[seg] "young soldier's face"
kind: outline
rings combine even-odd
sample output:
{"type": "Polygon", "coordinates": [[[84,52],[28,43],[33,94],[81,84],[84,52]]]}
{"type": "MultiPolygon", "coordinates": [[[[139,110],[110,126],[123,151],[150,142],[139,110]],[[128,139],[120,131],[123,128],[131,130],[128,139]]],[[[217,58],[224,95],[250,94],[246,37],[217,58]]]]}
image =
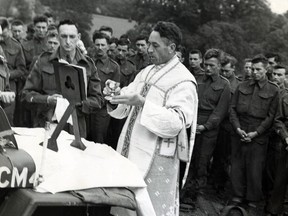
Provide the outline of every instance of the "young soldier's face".
{"type": "Polygon", "coordinates": [[[272,78],[274,82],[280,86],[283,85],[286,78],[286,70],[284,68],[280,68],[278,69],[274,69],[272,74],[272,78]]]}
{"type": "Polygon", "coordinates": [[[244,66],[244,71],[246,76],[251,77],[252,73],[252,62],[246,62],[244,66]]]}
{"type": "Polygon", "coordinates": [[[35,24],[35,33],[36,37],[41,38],[45,38],[46,36],[47,31],[48,27],[48,23],[46,22],[39,22],[35,24]]]}
{"type": "Polygon", "coordinates": [[[95,42],[94,42],[98,57],[99,56],[103,56],[107,55],[107,51],[109,50],[109,46],[107,41],[106,38],[98,38],[100,39],[95,39],[95,42]]]}
{"type": "Polygon", "coordinates": [[[253,79],[257,81],[262,80],[265,78],[267,71],[267,70],[263,63],[261,62],[253,64],[252,65],[252,75],[253,79]]]}
{"type": "Polygon", "coordinates": [[[47,43],[47,49],[49,52],[53,52],[58,48],[59,44],[58,38],[56,36],[54,37],[48,37],[47,40],[46,45],[47,43]]]}
{"type": "Polygon", "coordinates": [[[122,59],[126,58],[126,57],[128,53],[128,45],[119,45],[117,46],[118,56],[117,54],[118,59],[122,59]]]}
{"type": "Polygon", "coordinates": [[[231,65],[231,63],[227,63],[229,64],[224,65],[221,70],[221,75],[228,79],[234,74],[234,69],[231,65]]]}
{"type": "Polygon", "coordinates": [[[147,50],[148,46],[146,40],[139,40],[137,41],[136,42],[136,46],[138,53],[142,54],[147,53],[147,50]]]}
{"type": "Polygon", "coordinates": [[[192,68],[196,68],[201,66],[200,65],[202,62],[202,58],[200,58],[199,54],[195,53],[193,54],[189,54],[189,64],[192,68]]]}
{"type": "Polygon", "coordinates": [[[20,25],[15,26],[17,25],[13,25],[11,26],[11,30],[13,37],[17,40],[21,40],[23,37],[23,31],[24,33],[23,27],[24,26],[20,25]]]}
{"type": "Polygon", "coordinates": [[[207,76],[211,76],[215,74],[219,74],[221,67],[219,60],[216,58],[213,57],[209,59],[205,59],[204,61],[204,65],[205,73],[207,76]]]}
{"type": "Polygon", "coordinates": [[[77,43],[80,37],[80,36],[77,29],[75,25],[71,25],[66,24],[59,26],[59,37],[60,47],[66,52],[70,52],[76,49],[77,43]]]}

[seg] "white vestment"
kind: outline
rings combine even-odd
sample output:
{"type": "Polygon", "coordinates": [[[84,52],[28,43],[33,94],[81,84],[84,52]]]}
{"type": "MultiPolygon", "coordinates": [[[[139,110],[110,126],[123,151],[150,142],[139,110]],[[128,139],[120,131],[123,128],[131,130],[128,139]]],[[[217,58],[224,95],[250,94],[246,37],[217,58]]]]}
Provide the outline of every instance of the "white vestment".
{"type": "MultiPolygon", "coordinates": [[[[113,118],[123,118],[128,116],[118,141],[117,151],[128,157],[128,159],[135,163],[142,173],[148,187],[148,191],[157,216],[160,215],[174,215],[175,208],[164,203],[162,206],[163,212],[156,210],[151,193],[149,190],[149,183],[155,178],[148,175],[152,168],[154,173],[157,173],[157,169],[164,174],[159,177],[163,177],[167,184],[172,183],[173,191],[176,192],[176,181],[178,181],[179,163],[179,149],[184,149],[190,157],[192,152],[196,127],[198,102],[196,81],[194,77],[184,65],[178,59],[175,55],[170,61],[162,65],[151,65],[142,70],[131,84],[121,90],[121,94],[126,94],[138,92],[146,98],[145,103],[143,107],[138,107],[119,104],[117,108],[109,113],[113,118]],[[191,125],[192,136],[189,143],[187,140],[186,147],[183,147],[180,135],[191,125]],[[165,176],[165,171],[166,159],[170,160],[171,166],[175,167],[175,175],[172,171],[173,180],[170,179],[171,173],[169,178],[165,176]],[[157,167],[153,167],[154,161],[157,161],[157,167]],[[165,163],[162,167],[160,163],[165,163]]],[[[155,191],[156,196],[168,197],[167,193],[155,191]]],[[[178,203],[177,195],[173,193],[174,199],[174,203],[178,203]]],[[[114,212],[113,214],[118,215],[114,212]]]]}

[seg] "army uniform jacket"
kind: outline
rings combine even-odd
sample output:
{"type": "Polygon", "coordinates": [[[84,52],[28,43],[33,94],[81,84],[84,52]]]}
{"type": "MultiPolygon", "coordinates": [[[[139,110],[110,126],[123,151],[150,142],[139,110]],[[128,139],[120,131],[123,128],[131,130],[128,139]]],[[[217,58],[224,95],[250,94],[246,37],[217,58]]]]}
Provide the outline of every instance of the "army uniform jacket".
{"type": "Polygon", "coordinates": [[[288,136],[288,90],[286,89],[284,89],[281,91],[281,95],[279,99],[279,105],[277,109],[276,116],[275,114],[274,126],[276,133],[280,136],[282,140],[285,140],[288,136]]]}
{"type": "Polygon", "coordinates": [[[21,44],[13,38],[11,37],[6,37],[1,44],[2,47],[4,51],[6,57],[10,75],[10,80],[14,80],[21,79],[25,80],[27,75],[27,73],[25,59],[21,44]]]}
{"type": "MultiPolygon", "coordinates": [[[[52,62],[60,60],[59,47],[54,53],[45,52],[41,54],[33,67],[26,81],[24,88],[23,93],[25,100],[31,103],[43,104],[48,107],[47,100],[48,96],[57,93],[54,70],[52,62]]],[[[81,108],[77,110],[87,114],[93,111],[102,107],[104,103],[100,84],[100,80],[93,61],[87,56],[84,56],[78,48],[76,50],[75,60],[79,66],[83,66],[86,68],[87,78],[87,98],[84,102],[83,100],[81,108]]],[[[50,107],[54,109],[54,107],[50,107]]]]}
{"type": "Polygon", "coordinates": [[[229,81],[225,78],[218,74],[214,74],[213,76],[208,76],[204,75],[197,77],[198,89],[198,96],[199,100],[198,111],[198,115],[197,124],[202,125],[208,130],[216,129],[224,118],[228,111],[230,99],[231,94],[229,81]]]}
{"type": "Polygon", "coordinates": [[[200,67],[201,68],[195,68],[189,67],[189,70],[194,76],[196,78],[199,76],[201,76],[205,74],[205,73],[204,69],[200,67]]]}
{"type": "Polygon", "coordinates": [[[122,59],[124,60],[119,60],[117,61],[120,67],[120,86],[121,88],[129,85],[134,79],[136,75],[136,67],[134,63],[131,60],[127,59],[122,59]]]}
{"type": "Polygon", "coordinates": [[[257,131],[258,135],[260,135],[268,131],[272,125],[275,115],[278,104],[279,93],[279,89],[277,85],[269,81],[266,77],[265,79],[258,82],[254,80],[249,80],[242,83],[238,85],[233,96],[230,108],[230,121],[235,129],[240,128],[246,132],[250,132],[257,131]]]}
{"type": "Polygon", "coordinates": [[[46,41],[43,39],[34,38],[31,40],[23,41],[22,45],[25,57],[26,63],[26,67],[28,70],[32,68],[33,65],[30,64],[33,62],[33,57],[40,55],[41,53],[46,51],[46,41]]]}
{"type": "Polygon", "coordinates": [[[228,79],[230,83],[230,86],[232,95],[234,94],[237,87],[241,82],[241,81],[238,77],[237,78],[233,72],[233,75],[228,79]]]}
{"type": "Polygon", "coordinates": [[[149,57],[147,53],[143,54],[140,54],[138,53],[133,56],[132,55],[129,59],[136,65],[137,74],[139,72],[146,67],[151,64],[149,57]]]}
{"type": "Polygon", "coordinates": [[[107,56],[106,56],[99,59],[94,59],[96,67],[97,67],[98,73],[101,81],[101,85],[102,89],[103,90],[105,86],[105,82],[109,79],[118,82],[120,82],[120,68],[118,64],[113,60],[107,56]]]}

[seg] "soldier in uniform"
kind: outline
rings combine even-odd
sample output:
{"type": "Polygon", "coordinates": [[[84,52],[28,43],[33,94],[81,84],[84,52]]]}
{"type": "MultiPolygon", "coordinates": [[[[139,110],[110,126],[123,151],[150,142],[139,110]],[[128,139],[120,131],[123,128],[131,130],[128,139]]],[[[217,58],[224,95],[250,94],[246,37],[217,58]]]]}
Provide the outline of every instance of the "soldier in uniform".
{"type": "Polygon", "coordinates": [[[184,47],[181,45],[179,45],[176,50],[176,54],[178,57],[181,63],[184,63],[185,59],[185,55],[186,51],[185,47],[184,47]]]}
{"type": "Polygon", "coordinates": [[[117,48],[118,40],[116,37],[112,37],[109,41],[109,48],[107,53],[110,58],[116,61],[117,52],[117,48]]]}
{"type": "Polygon", "coordinates": [[[226,115],[227,114],[229,105],[231,92],[230,91],[230,85],[228,80],[220,75],[221,66],[221,62],[223,55],[222,51],[217,49],[209,49],[204,56],[204,62],[205,74],[198,77],[197,81],[198,85],[198,99],[199,97],[197,123],[195,143],[192,158],[190,170],[191,175],[187,179],[188,183],[191,181],[196,188],[202,188],[206,186],[208,174],[208,168],[216,143],[219,127],[220,124],[226,115]]]}
{"type": "Polygon", "coordinates": [[[275,178],[272,191],[267,203],[266,209],[267,215],[286,215],[288,214],[283,214],[284,210],[283,204],[284,202],[288,180],[288,165],[287,167],[288,155],[287,149],[288,141],[288,132],[287,128],[288,116],[288,92],[284,85],[284,81],[288,76],[288,72],[286,67],[282,65],[276,65],[273,71],[273,78],[280,88],[279,104],[275,118],[274,123],[274,129],[276,136],[274,139],[274,146],[276,151],[276,155],[274,157],[275,162],[275,167],[273,167],[275,171],[275,178]]]}
{"type": "Polygon", "coordinates": [[[45,52],[40,55],[27,79],[23,92],[26,101],[30,103],[38,104],[34,120],[34,127],[43,127],[46,121],[51,121],[57,101],[57,97],[61,97],[57,91],[54,69],[52,62],[60,59],[64,59],[73,64],[85,67],[87,74],[87,99],[83,101],[81,105],[77,107],[77,113],[81,138],[82,137],[86,137],[86,130],[85,115],[87,115],[95,109],[99,109],[103,106],[104,102],[101,91],[100,80],[93,60],[83,55],[77,47],[77,42],[80,37],[76,24],[69,20],[63,20],[58,24],[60,47],[52,53],[50,52],[45,52]]]}
{"type": "Polygon", "coordinates": [[[35,31],[34,29],[34,25],[35,24],[31,23],[27,25],[26,38],[24,39],[28,41],[33,39],[35,31]]]}
{"type": "Polygon", "coordinates": [[[136,49],[137,51],[135,55],[130,57],[130,58],[134,63],[136,65],[137,73],[138,73],[147,66],[151,64],[148,54],[147,50],[148,48],[148,37],[143,35],[139,35],[136,39],[135,46],[136,44],[136,49]]]}
{"type": "Polygon", "coordinates": [[[262,190],[262,174],[265,162],[269,134],[275,115],[278,102],[278,86],[268,80],[266,75],[267,71],[268,61],[263,55],[257,55],[252,60],[252,75],[253,79],[245,81],[238,85],[233,96],[230,108],[230,121],[233,126],[236,135],[231,137],[232,142],[231,153],[231,179],[233,191],[233,197],[232,202],[241,203],[244,201],[248,203],[249,210],[253,209],[263,197],[262,190]]]}
{"type": "Polygon", "coordinates": [[[7,60],[6,60],[4,52],[1,46],[0,47],[0,106],[3,108],[10,104],[11,103],[15,100],[15,93],[12,91],[10,91],[9,82],[9,70],[7,64],[7,60]]]}
{"type": "Polygon", "coordinates": [[[252,79],[252,59],[248,58],[247,58],[243,61],[245,62],[244,65],[244,77],[243,79],[244,81],[252,79]]]}
{"type": "MultiPolygon", "coordinates": [[[[119,83],[120,81],[120,69],[119,65],[115,61],[108,57],[107,52],[109,48],[109,39],[107,35],[99,32],[95,32],[93,36],[94,47],[88,49],[88,54],[94,61],[96,65],[101,82],[101,89],[105,88],[105,82],[109,79],[119,83]]],[[[107,132],[110,120],[110,116],[107,112],[106,106],[103,106],[103,108],[94,113],[89,116],[88,125],[88,139],[97,143],[105,143],[107,136],[107,132]]]]}
{"type": "Polygon", "coordinates": [[[12,37],[18,41],[18,42],[22,43],[24,38],[24,23],[20,20],[15,20],[11,23],[11,27],[12,37]]]}
{"type": "Polygon", "coordinates": [[[269,80],[273,81],[272,75],[273,73],[273,69],[276,65],[281,64],[281,60],[282,60],[280,55],[277,53],[268,53],[264,56],[268,59],[268,61],[267,76],[269,80]]]}
{"type": "Polygon", "coordinates": [[[204,74],[204,70],[201,68],[202,60],[202,55],[201,51],[197,50],[191,50],[189,53],[189,68],[190,72],[195,76],[196,80],[198,76],[200,76],[204,74]]]}
{"type": "Polygon", "coordinates": [[[45,12],[43,15],[47,17],[48,26],[55,24],[55,21],[52,13],[49,12],[45,12]]]}
{"type": "Polygon", "coordinates": [[[29,71],[33,65],[30,64],[32,63],[34,57],[39,55],[43,52],[46,51],[46,35],[48,27],[47,17],[45,16],[38,16],[33,19],[33,21],[35,32],[33,38],[24,42],[22,44],[25,56],[26,63],[26,67],[29,71]]]}
{"type": "MultiPolygon", "coordinates": [[[[223,192],[226,183],[229,178],[228,168],[230,164],[231,146],[231,134],[235,133],[229,120],[229,113],[227,113],[223,122],[221,122],[219,131],[217,141],[216,147],[213,156],[213,162],[211,170],[212,177],[213,183],[216,188],[215,189],[219,192],[223,192]]],[[[221,75],[227,79],[230,83],[231,96],[233,95],[237,87],[241,82],[239,78],[235,75],[235,71],[237,62],[236,58],[228,54],[226,54],[221,64],[222,66],[221,71],[221,75]]]]}
{"type": "Polygon", "coordinates": [[[134,63],[129,59],[127,57],[129,45],[129,41],[126,39],[121,39],[118,43],[117,48],[118,54],[116,57],[117,63],[119,64],[120,68],[120,87],[122,88],[129,85],[134,79],[136,74],[136,67],[134,63]]]}
{"type": "Polygon", "coordinates": [[[20,43],[10,36],[8,19],[3,18],[0,20],[2,31],[0,38],[0,43],[2,47],[6,57],[9,70],[9,82],[11,90],[16,93],[16,101],[6,108],[5,111],[10,122],[11,126],[24,126],[23,118],[24,112],[23,114],[22,104],[20,100],[21,97],[20,94],[24,86],[25,81],[27,76],[27,71],[25,67],[25,60],[22,48],[20,43]]]}

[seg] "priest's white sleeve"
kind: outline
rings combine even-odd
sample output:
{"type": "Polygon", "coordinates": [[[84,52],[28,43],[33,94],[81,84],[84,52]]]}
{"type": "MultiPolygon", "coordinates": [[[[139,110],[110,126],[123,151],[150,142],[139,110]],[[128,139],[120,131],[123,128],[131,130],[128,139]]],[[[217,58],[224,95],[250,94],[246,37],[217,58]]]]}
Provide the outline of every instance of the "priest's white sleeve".
{"type": "Polygon", "coordinates": [[[150,131],[160,137],[165,138],[171,138],[176,136],[180,131],[183,127],[184,124],[187,127],[191,126],[193,119],[194,113],[194,106],[198,106],[198,99],[197,95],[196,86],[192,81],[186,81],[179,84],[169,91],[166,102],[164,106],[159,106],[152,102],[147,97],[143,108],[140,120],[140,124],[147,128],[150,131]]]}

